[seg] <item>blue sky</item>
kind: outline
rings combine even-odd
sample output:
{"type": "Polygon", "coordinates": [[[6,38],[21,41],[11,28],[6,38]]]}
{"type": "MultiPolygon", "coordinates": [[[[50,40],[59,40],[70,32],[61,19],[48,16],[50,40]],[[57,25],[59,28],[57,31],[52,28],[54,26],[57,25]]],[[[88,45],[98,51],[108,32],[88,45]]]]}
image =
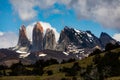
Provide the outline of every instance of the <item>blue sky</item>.
{"type": "MultiPolygon", "coordinates": [[[[101,32],[105,32],[109,34],[113,37],[114,35],[119,34],[120,28],[119,23],[120,25],[120,4],[119,6],[120,1],[118,0],[111,0],[111,3],[109,0],[103,1],[105,0],[101,0],[100,2],[96,0],[91,0],[91,2],[88,0],[83,0],[85,1],[79,0],[0,0],[0,32],[6,33],[8,32],[12,32],[18,35],[18,31],[21,25],[23,24],[26,26],[33,23],[34,22],[41,21],[49,23],[52,26],[60,33],[60,31],[65,27],[63,26],[68,26],[81,30],[85,30],[83,31],[89,30],[98,37],[100,37],[99,36],[101,32]],[[98,6],[99,4],[99,8],[98,6]],[[116,7],[113,7],[114,6],[116,7]]],[[[117,35],[116,39],[120,39],[119,35],[118,37],[117,35]]]]}

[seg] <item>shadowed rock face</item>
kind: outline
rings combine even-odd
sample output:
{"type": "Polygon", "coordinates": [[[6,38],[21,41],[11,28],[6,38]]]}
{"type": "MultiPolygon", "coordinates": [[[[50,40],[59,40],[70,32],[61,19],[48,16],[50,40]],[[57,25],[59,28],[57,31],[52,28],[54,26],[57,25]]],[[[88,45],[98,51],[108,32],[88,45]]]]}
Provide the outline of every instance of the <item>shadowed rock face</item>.
{"type": "Polygon", "coordinates": [[[100,39],[100,41],[102,45],[103,48],[104,46],[105,48],[106,44],[110,43],[114,44],[118,41],[115,40],[110,36],[106,33],[102,32],[99,39],[100,39]]]}
{"type": "Polygon", "coordinates": [[[55,34],[53,30],[48,28],[46,31],[43,42],[44,49],[46,49],[55,50],[56,44],[55,34]]]}
{"type": "Polygon", "coordinates": [[[23,24],[19,30],[19,35],[18,46],[22,47],[26,47],[30,45],[30,41],[28,39],[26,35],[26,29],[24,25],[23,24]]]}
{"type": "Polygon", "coordinates": [[[56,50],[63,51],[65,51],[70,44],[71,46],[74,45],[78,48],[83,48],[81,49],[86,48],[90,48],[91,49],[95,47],[96,46],[100,46],[101,48],[101,45],[99,39],[95,36],[89,31],[83,31],[77,30],[73,28],[70,28],[66,26],[61,32],[57,47],[56,46],[56,50]]]}
{"type": "Polygon", "coordinates": [[[43,50],[43,27],[42,26],[38,21],[37,24],[35,24],[33,31],[32,42],[33,40],[32,45],[32,51],[38,51],[43,50]]]}
{"type": "Polygon", "coordinates": [[[61,51],[65,51],[67,45],[69,45],[71,41],[70,40],[68,36],[67,36],[65,32],[65,27],[64,30],[61,31],[60,36],[58,41],[58,45],[56,46],[56,50],[61,51]]]}

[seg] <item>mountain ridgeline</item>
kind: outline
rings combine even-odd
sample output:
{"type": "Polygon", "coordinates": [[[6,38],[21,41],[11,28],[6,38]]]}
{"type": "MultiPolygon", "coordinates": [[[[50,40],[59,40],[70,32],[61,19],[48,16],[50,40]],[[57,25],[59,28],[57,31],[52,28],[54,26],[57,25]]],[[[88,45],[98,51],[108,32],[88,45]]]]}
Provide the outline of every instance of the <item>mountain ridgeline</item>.
{"type": "Polygon", "coordinates": [[[100,38],[96,37],[91,31],[83,31],[72,28],[65,26],[63,30],[61,31],[60,36],[57,42],[56,39],[55,34],[54,30],[53,30],[49,28],[45,30],[44,31],[44,26],[41,25],[40,22],[37,22],[34,26],[32,34],[32,41],[29,40],[27,36],[26,29],[26,28],[23,24],[19,30],[19,37],[18,42],[16,46],[8,49],[0,49],[0,59],[1,63],[0,64],[5,64],[8,66],[10,66],[13,63],[15,63],[19,61],[20,59],[23,63],[28,64],[30,64],[35,62],[37,60],[41,59],[48,60],[52,58],[52,59],[56,59],[60,62],[64,60],[68,60],[72,58],[73,59],[78,59],[76,60],[82,59],[89,56],[96,48],[103,50],[105,49],[105,45],[108,43],[116,44],[114,43],[118,42],[115,40],[106,33],[101,32],[100,38]],[[10,57],[8,53],[12,53],[12,52],[15,54],[11,54],[11,56],[10,57]],[[9,65],[8,64],[9,62],[9,65]]]}
{"type": "Polygon", "coordinates": [[[55,34],[53,30],[49,28],[46,31],[44,35],[43,31],[44,33],[43,27],[45,26],[43,26],[38,22],[37,22],[34,27],[33,29],[32,42],[29,41],[26,35],[26,29],[24,25],[22,26],[21,27],[19,31],[19,38],[17,46],[13,49],[16,50],[18,50],[28,52],[32,52],[44,50],[48,49],[51,50],[62,51],[69,52],[73,51],[73,53],[75,49],[79,54],[79,50],[83,49],[85,50],[86,48],[89,52],[89,50],[93,50],[95,48],[104,49],[106,44],[109,43],[113,43],[113,44],[117,42],[116,40],[115,40],[106,33],[102,32],[100,36],[100,38],[97,38],[94,34],[93,35],[91,31],[85,31],[77,30],[73,28],[70,28],[66,26],[65,27],[61,32],[60,35],[59,40],[56,42],[55,34]]]}

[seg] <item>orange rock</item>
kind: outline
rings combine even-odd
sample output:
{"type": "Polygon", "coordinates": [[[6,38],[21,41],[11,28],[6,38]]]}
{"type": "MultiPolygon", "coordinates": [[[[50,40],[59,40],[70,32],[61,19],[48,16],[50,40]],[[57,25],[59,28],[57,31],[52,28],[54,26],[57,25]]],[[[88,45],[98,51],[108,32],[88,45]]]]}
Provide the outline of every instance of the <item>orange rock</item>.
{"type": "Polygon", "coordinates": [[[42,32],[43,32],[43,28],[41,24],[39,23],[41,22],[37,22],[35,25],[35,28],[41,31],[42,32]]]}

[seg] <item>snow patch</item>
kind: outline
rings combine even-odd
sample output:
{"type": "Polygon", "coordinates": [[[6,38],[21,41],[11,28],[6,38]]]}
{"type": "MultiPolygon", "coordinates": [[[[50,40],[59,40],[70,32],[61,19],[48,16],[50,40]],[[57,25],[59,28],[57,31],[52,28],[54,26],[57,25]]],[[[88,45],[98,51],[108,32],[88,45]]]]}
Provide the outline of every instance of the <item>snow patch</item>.
{"type": "Polygon", "coordinates": [[[16,52],[19,53],[24,53],[24,54],[28,52],[25,52],[17,50],[16,52]]]}
{"type": "Polygon", "coordinates": [[[84,53],[84,51],[79,52],[82,53],[84,53]]]}
{"type": "Polygon", "coordinates": [[[76,29],[74,29],[77,33],[81,33],[81,31],[76,29]]]}
{"type": "Polygon", "coordinates": [[[67,52],[63,52],[64,54],[68,56],[69,54],[67,52]]]}
{"type": "Polygon", "coordinates": [[[87,33],[87,36],[91,38],[93,36],[91,34],[87,33]]]}
{"type": "Polygon", "coordinates": [[[26,53],[25,55],[24,53],[20,55],[20,58],[24,58],[30,55],[30,53],[26,53]]]}
{"type": "Polygon", "coordinates": [[[43,57],[47,55],[48,54],[39,54],[39,57],[43,57]]]}
{"type": "Polygon", "coordinates": [[[91,38],[90,41],[91,42],[92,42],[91,38]]]}

